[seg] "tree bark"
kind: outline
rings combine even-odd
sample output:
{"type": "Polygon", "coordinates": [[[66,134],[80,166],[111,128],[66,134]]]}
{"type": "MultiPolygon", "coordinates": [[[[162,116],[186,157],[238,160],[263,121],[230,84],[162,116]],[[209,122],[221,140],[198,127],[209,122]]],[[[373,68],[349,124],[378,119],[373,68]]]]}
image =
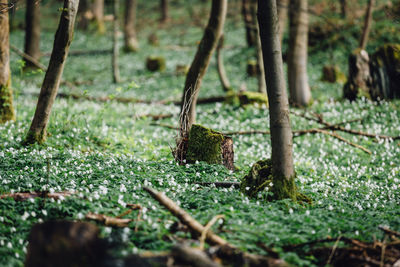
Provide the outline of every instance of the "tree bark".
{"type": "MultiPolygon", "coordinates": [[[[25,47],[24,52],[38,61],[40,57],[40,2],[32,0],[27,0],[26,15],[25,41],[25,47]]],[[[36,68],[36,65],[29,60],[28,58],[24,58],[26,63],[25,67],[32,68],[36,68]]]]}
{"type": "Polygon", "coordinates": [[[182,119],[180,127],[183,135],[187,134],[196,119],[196,104],[199,91],[201,85],[202,79],[206,72],[212,55],[216,47],[222,31],[225,20],[227,8],[227,0],[212,0],[212,5],[211,12],[207,27],[205,29],[203,37],[199,45],[194,59],[191,65],[187,75],[183,92],[181,107],[181,117],[182,119]]]}
{"type": "Polygon", "coordinates": [[[104,0],[94,0],[92,7],[93,17],[94,15],[94,21],[96,24],[97,29],[99,33],[103,34],[105,33],[104,16],[104,0]]]}
{"type": "Polygon", "coordinates": [[[290,5],[290,30],[289,43],[288,66],[288,77],[290,96],[291,101],[294,105],[301,106],[305,106],[309,104],[311,100],[311,94],[308,81],[307,68],[308,31],[308,5],[307,0],[291,0],[290,5]]]}
{"type": "Polygon", "coordinates": [[[42,143],[46,140],[46,131],[52,107],[57,94],[65,62],[73,36],[74,26],[79,0],[64,0],[64,7],[61,15],[59,25],[55,37],[52,53],[49,64],[41,89],[34,117],[24,144],[42,143]]]}
{"type": "Polygon", "coordinates": [[[282,42],[283,37],[286,27],[288,14],[289,6],[289,0],[280,0],[278,6],[278,10],[279,28],[280,39],[282,42]]]}
{"type": "Polygon", "coordinates": [[[89,0],[80,0],[80,2],[78,10],[78,15],[79,19],[77,27],[82,30],[87,30],[89,25],[88,13],[90,9],[89,6],[89,0]]]}
{"type": "Polygon", "coordinates": [[[257,27],[256,14],[257,4],[256,0],[242,0],[242,14],[244,21],[246,33],[246,38],[248,46],[249,47],[256,47],[257,43],[257,27]]]}
{"type": "Polygon", "coordinates": [[[118,62],[119,53],[118,42],[118,36],[119,26],[118,22],[119,16],[119,0],[114,0],[113,3],[113,13],[114,17],[113,26],[113,45],[112,62],[113,82],[114,83],[119,83],[120,81],[120,74],[118,62]]]}
{"type": "Polygon", "coordinates": [[[168,0],[161,0],[160,3],[161,16],[160,21],[163,22],[167,22],[169,19],[169,5],[168,0]]]}
{"type": "MultiPolygon", "coordinates": [[[[15,114],[13,106],[13,102],[11,86],[11,73],[10,68],[9,45],[9,21],[8,10],[4,10],[6,11],[0,12],[0,123],[4,123],[11,120],[15,120],[15,114]]],[[[0,5],[5,7],[8,3],[8,0],[0,0],[0,5]]]]}
{"type": "Polygon", "coordinates": [[[269,103],[272,152],[271,158],[272,162],[273,185],[272,190],[275,198],[280,199],[287,198],[296,199],[296,188],[294,182],[295,172],[294,170],[292,150],[292,133],[289,116],[289,106],[286,91],[286,85],[283,73],[283,67],[281,45],[279,35],[279,24],[277,12],[276,0],[258,0],[258,19],[260,30],[260,37],[262,46],[265,72],[269,103]]]}
{"type": "Polygon", "coordinates": [[[231,86],[228,78],[227,77],[224,65],[223,58],[221,51],[223,47],[224,41],[224,36],[222,33],[221,36],[218,42],[218,45],[216,51],[217,68],[220,81],[224,91],[227,92],[231,90],[231,86]]]}
{"type": "Polygon", "coordinates": [[[373,7],[375,4],[375,0],[369,0],[367,9],[366,13],[364,26],[361,39],[360,40],[359,48],[362,50],[365,50],[368,40],[370,30],[372,22],[372,19],[373,7]]]}
{"type": "Polygon", "coordinates": [[[266,81],[264,66],[262,51],[261,41],[259,35],[259,27],[257,23],[257,62],[258,68],[257,72],[258,86],[258,92],[265,94],[267,94],[266,81]]]}
{"type": "Polygon", "coordinates": [[[125,13],[124,34],[124,46],[126,51],[129,52],[134,52],[138,51],[139,48],[139,44],[137,40],[135,22],[136,24],[136,18],[137,0],[125,0],[125,13]]]}

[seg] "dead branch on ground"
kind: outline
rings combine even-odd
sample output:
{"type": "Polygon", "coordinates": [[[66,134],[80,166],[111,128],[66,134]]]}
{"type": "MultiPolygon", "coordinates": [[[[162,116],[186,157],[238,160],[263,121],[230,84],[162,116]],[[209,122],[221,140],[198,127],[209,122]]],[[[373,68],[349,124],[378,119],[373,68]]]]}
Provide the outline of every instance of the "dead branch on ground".
{"type": "Polygon", "coordinates": [[[46,191],[42,191],[40,192],[26,192],[8,193],[0,195],[0,199],[11,198],[12,198],[16,201],[25,201],[32,198],[51,198],[56,200],[65,198],[66,197],[70,196],[74,193],[67,191],[50,193],[46,191]]]}

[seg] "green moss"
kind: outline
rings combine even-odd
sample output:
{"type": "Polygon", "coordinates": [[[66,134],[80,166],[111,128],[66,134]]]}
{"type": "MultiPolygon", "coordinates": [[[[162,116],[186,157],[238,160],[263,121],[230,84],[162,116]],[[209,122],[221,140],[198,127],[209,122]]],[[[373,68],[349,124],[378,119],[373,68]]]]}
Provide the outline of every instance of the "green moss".
{"type": "Polygon", "coordinates": [[[146,68],[150,71],[154,72],[159,71],[164,71],[166,67],[165,58],[160,56],[149,56],[146,60],[146,68]]]}
{"type": "Polygon", "coordinates": [[[15,119],[15,113],[13,105],[13,96],[11,86],[11,78],[10,78],[6,85],[0,85],[0,123],[4,123],[8,121],[14,121],[15,119]]]}
{"type": "Polygon", "coordinates": [[[196,161],[202,161],[206,162],[210,164],[222,164],[222,152],[221,147],[224,137],[222,134],[197,124],[193,124],[189,133],[188,148],[187,152],[186,157],[187,162],[192,163],[196,161]]]}
{"type": "Polygon", "coordinates": [[[251,168],[249,172],[242,180],[240,186],[240,191],[247,195],[251,197],[257,197],[259,193],[264,191],[266,188],[274,195],[268,196],[267,200],[272,201],[272,200],[291,199],[294,201],[302,203],[312,203],[311,199],[298,191],[294,181],[295,180],[295,176],[289,178],[281,177],[283,176],[274,172],[271,159],[261,160],[255,163],[251,168]]]}
{"type": "Polygon", "coordinates": [[[261,160],[253,164],[249,172],[242,180],[240,186],[240,191],[245,194],[251,197],[256,197],[260,191],[261,192],[267,188],[272,180],[272,168],[271,159],[261,160]]]}
{"type": "Polygon", "coordinates": [[[242,106],[243,106],[251,104],[260,104],[260,105],[264,104],[268,106],[268,98],[266,94],[261,93],[257,92],[252,92],[247,91],[243,92],[238,95],[241,107],[242,106]]]}
{"type": "Polygon", "coordinates": [[[29,145],[37,143],[38,144],[43,144],[46,140],[46,133],[44,132],[40,132],[38,133],[31,130],[29,130],[27,135],[25,139],[22,143],[22,145],[29,145]]]}

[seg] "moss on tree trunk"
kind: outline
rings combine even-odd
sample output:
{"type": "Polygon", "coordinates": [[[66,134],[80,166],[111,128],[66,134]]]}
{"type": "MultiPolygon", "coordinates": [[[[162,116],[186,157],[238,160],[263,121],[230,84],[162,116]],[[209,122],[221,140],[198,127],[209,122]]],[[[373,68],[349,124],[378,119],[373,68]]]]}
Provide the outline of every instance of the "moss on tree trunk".
{"type": "Polygon", "coordinates": [[[4,85],[0,85],[0,123],[6,123],[4,122],[15,120],[15,114],[13,104],[13,99],[12,90],[9,81],[8,83],[4,85]]]}

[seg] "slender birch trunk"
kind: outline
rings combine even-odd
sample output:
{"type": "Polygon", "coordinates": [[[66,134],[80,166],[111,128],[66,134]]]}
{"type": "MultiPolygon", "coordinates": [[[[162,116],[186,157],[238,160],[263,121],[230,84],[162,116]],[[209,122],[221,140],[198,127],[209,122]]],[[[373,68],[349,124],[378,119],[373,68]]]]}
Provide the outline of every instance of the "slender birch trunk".
{"type": "Polygon", "coordinates": [[[280,39],[282,42],[283,37],[286,27],[288,14],[289,6],[289,0],[280,0],[278,5],[278,9],[279,27],[280,39]]]}
{"type": "Polygon", "coordinates": [[[289,116],[289,106],[286,91],[286,85],[283,72],[283,67],[281,45],[279,34],[279,24],[277,12],[276,0],[258,0],[258,19],[260,30],[260,35],[263,53],[266,80],[269,103],[270,117],[270,123],[272,154],[271,158],[272,162],[273,185],[272,190],[276,199],[290,198],[296,201],[296,187],[294,183],[295,172],[294,170],[292,150],[293,149],[292,140],[292,133],[289,116]]]}
{"type": "Polygon", "coordinates": [[[256,47],[257,43],[257,27],[256,14],[257,0],[242,0],[242,14],[245,26],[246,36],[248,47],[256,47]]]}
{"type": "MultiPolygon", "coordinates": [[[[25,47],[24,52],[33,58],[37,61],[39,61],[40,55],[40,1],[27,0],[26,14],[25,43],[25,47]]],[[[36,65],[26,58],[24,58],[27,68],[37,68],[36,65]]]]}
{"type": "Polygon", "coordinates": [[[220,38],[225,20],[227,9],[227,0],[212,0],[211,12],[207,27],[205,29],[203,37],[198,47],[198,49],[187,75],[183,92],[181,108],[181,116],[183,119],[180,126],[182,133],[184,134],[188,133],[192,125],[196,119],[196,104],[199,91],[201,85],[202,79],[206,72],[212,55],[218,43],[219,38],[220,38]]]}
{"type": "Polygon", "coordinates": [[[359,48],[362,50],[365,50],[367,44],[371,26],[372,22],[372,19],[373,7],[375,4],[375,0],[369,0],[365,17],[365,21],[363,31],[362,36],[360,40],[359,48]]]}
{"type": "Polygon", "coordinates": [[[227,92],[231,90],[231,86],[225,70],[222,53],[221,51],[223,47],[224,43],[224,36],[225,35],[221,34],[216,51],[217,70],[218,72],[219,78],[224,91],[227,92]]]}
{"type": "Polygon", "coordinates": [[[94,15],[94,21],[96,25],[97,29],[99,33],[103,34],[105,33],[104,16],[104,0],[94,0],[92,7],[93,17],[94,15]]]}
{"type": "Polygon", "coordinates": [[[139,44],[137,40],[135,22],[136,24],[136,18],[137,0],[125,0],[125,11],[124,32],[124,47],[125,51],[130,52],[134,52],[138,51],[139,47],[139,44]]]}
{"type": "MultiPolygon", "coordinates": [[[[9,17],[7,9],[5,12],[0,12],[0,123],[4,123],[8,121],[15,120],[15,114],[13,106],[13,98],[11,86],[10,56],[9,55],[9,17]]],[[[0,0],[0,6],[6,6],[9,2],[6,0],[0,0]]]]}
{"type": "Polygon", "coordinates": [[[114,83],[119,83],[120,81],[120,74],[118,62],[119,54],[118,40],[119,22],[118,24],[119,16],[119,0],[114,0],[113,7],[113,13],[114,17],[113,26],[113,45],[112,62],[113,82],[114,83]]]}
{"type": "Polygon", "coordinates": [[[311,93],[308,81],[307,69],[308,51],[307,53],[308,45],[308,5],[307,0],[290,0],[290,31],[289,42],[288,65],[288,77],[290,96],[291,101],[294,105],[301,106],[305,106],[309,104],[311,100],[311,93]]]}
{"type": "Polygon", "coordinates": [[[56,33],[52,52],[48,68],[42,85],[33,120],[24,143],[26,144],[43,143],[46,138],[46,132],[49,119],[53,104],[57,94],[69,48],[73,38],[74,24],[79,3],[79,0],[64,0],[64,7],[62,11],[58,28],[56,33]]]}
{"type": "Polygon", "coordinates": [[[258,92],[265,94],[267,94],[267,90],[265,72],[264,68],[263,55],[261,41],[259,35],[259,26],[257,23],[257,61],[258,69],[257,73],[258,85],[258,92]]]}

